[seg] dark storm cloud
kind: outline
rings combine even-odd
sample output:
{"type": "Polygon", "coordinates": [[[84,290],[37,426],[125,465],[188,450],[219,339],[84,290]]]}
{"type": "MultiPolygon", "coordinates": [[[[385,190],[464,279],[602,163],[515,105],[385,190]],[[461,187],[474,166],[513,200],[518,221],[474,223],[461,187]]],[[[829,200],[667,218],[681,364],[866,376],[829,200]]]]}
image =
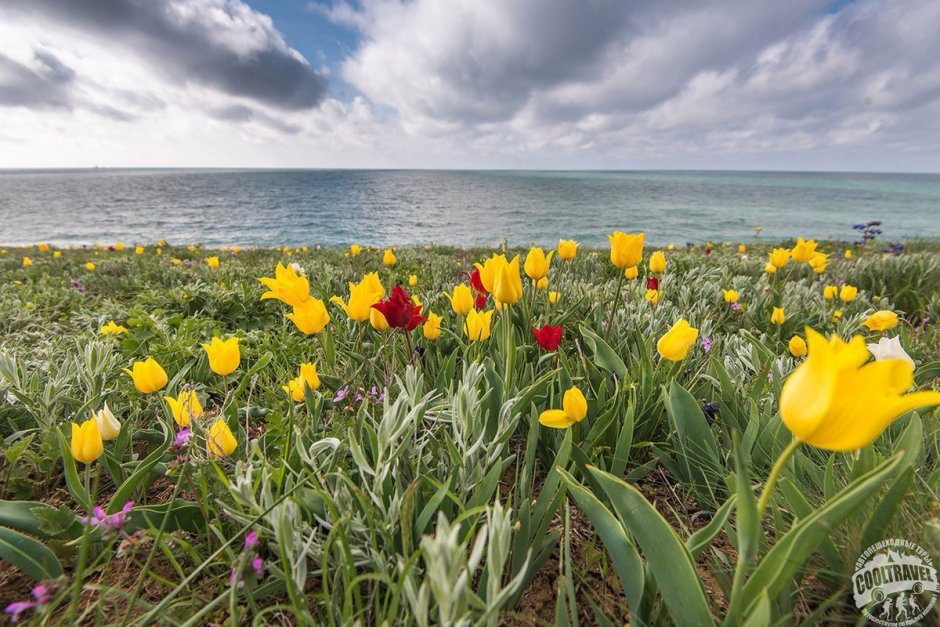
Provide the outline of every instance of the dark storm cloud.
{"type": "Polygon", "coordinates": [[[299,126],[285,122],[244,105],[233,105],[214,109],[208,112],[211,117],[221,121],[235,123],[245,123],[256,122],[274,129],[286,134],[297,134],[302,130],[299,126]]]}
{"type": "Polygon", "coordinates": [[[71,109],[70,88],[75,76],[73,71],[52,54],[46,52],[36,51],[34,55],[32,66],[28,66],[0,53],[0,106],[20,106],[50,109],[71,109]]]}
{"type": "Polygon", "coordinates": [[[52,21],[58,25],[90,32],[108,41],[120,43],[129,51],[142,57],[168,79],[180,83],[198,83],[232,95],[252,99],[270,106],[286,110],[301,110],[316,107],[326,94],[327,81],[295,51],[289,48],[268,19],[237,0],[179,0],[172,2],[161,0],[14,0],[7,8],[52,21]]]}

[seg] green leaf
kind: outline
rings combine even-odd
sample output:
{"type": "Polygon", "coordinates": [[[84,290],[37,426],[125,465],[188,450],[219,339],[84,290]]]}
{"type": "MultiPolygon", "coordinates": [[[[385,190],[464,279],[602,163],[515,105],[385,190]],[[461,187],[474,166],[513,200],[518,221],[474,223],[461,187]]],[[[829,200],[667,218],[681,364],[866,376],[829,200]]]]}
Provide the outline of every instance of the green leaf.
{"type": "Polygon", "coordinates": [[[627,379],[627,369],[625,363],[603,339],[595,333],[587,326],[583,324],[580,327],[580,331],[585,343],[591,350],[594,355],[594,361],[597,366],[617,375],[622,380],[627,379]]]}
{"type": "Polygon", "coordinates": [[[687,539],[685,543],[692,557],[696,558],[708,547],[727,521],[737,498],[737,494],[733,494],[726,501],[716,512],[709,523],[694,533],[687,539]]]}
{"type": "Polygon", "coordinates": [[[775,544],[759,563],[743,588],[743,598],[752,600],[752,606],[764,592],[774,598],[793,577],[820,543],[827,537],[833,527],[849,515],[878,489],[892,474],[901,457],[900,453],[889,459],[868,473],[858,478],[810,515],[802,519],[775,544]]]}
{"type": "Polygon", "coordinates": [[[674,380],[670,384],[666,405],[668,415],[675,428],[681,454],[678,462],[689,479],[693,481],[693,486],[699,499],[705,504],[714,502],[714,490],[722,484],[721,478],[723,466],[719,457],[717,443],[699,404],[693,396],[674,380]]]}
{"type": "Polygon", "coordinates": [[[681,626],[714,625],[702,584],[689,551],[670,525],[636,488],[613,476],[592,467],[587,468],[602,486],[617,513],[629,528],[646,557],[651,573],[658,583],[663,600],[675,624],[681,626]]]}
{"type": "Polygon", "coordinates": [[[635,546],[619,520],[597,498],[593,493],[575,480],[567,471],[558,470],[567,484],[568,490],[581,510],[588,516],[609,554],[621,583],[631,611],[636,614],[641,606],[644,589],[644,566],[635,546]]]}
{"type": "Polygon", "coordinates": [[[109,502],[107,509],[108,514],[117,512],[131,498],[135,490],[141,483],[150,478],[151,471],[162,459],[164,453],[171,443],[172,436],[170,431],[163,422],[158,423],[164,434],[164,441],[138,465],[136,469],[117,490],[109,502]]]}
{"type": "Polygon", "coordinates": [[[36,581],[44,581],[62,576],[63,570],[59,561],[50,549],[37,540],[5,527],[0,527],[0,559],[5,560],[18,568],[36,581]]]}
{"type": "Polygon", "coordinates": [[[66,484],[73,498],[87,511],[91,509],[91,501],[83,483],[79,477],[75,461],[71,454],[70,446],[61,430],[56,430],[65,476],[66,484]]]}

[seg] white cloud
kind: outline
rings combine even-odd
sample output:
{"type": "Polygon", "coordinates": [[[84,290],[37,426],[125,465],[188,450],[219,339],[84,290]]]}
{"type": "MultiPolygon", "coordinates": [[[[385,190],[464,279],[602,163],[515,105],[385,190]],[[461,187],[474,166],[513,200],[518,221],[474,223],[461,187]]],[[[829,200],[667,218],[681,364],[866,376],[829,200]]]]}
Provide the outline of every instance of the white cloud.
{"type": "Polygon", "coordinates": [[[325,91],[326,72],[312,67],[263,15],[241,0],[170,0],[158,3],[32,0],[0,12],[0,167],[117,165],[377,167],[798,168],[940,170],[940,59],[937,55],[940,5],[936,0],[859,0],[827,15],[827,0],[791,0],[784,2],[666,0],[642,3],[613,0],[364,0],[357,4],[335,3],[320,12],[358,31],[362,40],[343,63],[343,78],[362,94],[343,101],[325,91]]]}

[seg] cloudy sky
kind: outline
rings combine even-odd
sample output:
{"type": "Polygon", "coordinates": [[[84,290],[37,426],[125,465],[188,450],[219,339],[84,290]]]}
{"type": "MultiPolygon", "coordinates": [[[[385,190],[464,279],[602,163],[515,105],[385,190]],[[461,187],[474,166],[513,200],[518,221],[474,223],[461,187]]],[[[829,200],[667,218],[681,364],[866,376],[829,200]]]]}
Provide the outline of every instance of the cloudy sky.
{"type": "Polygon", "coordinates": [[[644,169],[705,168],[940,171],[940,3],[936,0],[509,0],[0,0],[0,167],[139,166],[566,168],[644,169]]]}

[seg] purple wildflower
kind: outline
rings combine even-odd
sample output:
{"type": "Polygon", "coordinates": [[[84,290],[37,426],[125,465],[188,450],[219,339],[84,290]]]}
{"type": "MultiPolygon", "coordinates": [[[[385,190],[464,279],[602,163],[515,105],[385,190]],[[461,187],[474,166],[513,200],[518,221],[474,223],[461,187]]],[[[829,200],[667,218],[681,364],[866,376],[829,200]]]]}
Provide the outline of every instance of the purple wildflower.
{"type": "Polygon", "coordinates": [[[96,526],[105,531],[120,531],[124,524],[127,516],[133,508],[135,502],[129,501],[124,504],[121,510],[108,516],[103,507],[97,506],[93,508],[92,516],[83,518],[83,522],[96,526]]]}
{"type": "Polygon", "coordinates": [[[342,401],[347,396],[349,387],[348,385],[337,390],[336,394],[333,399],[333,402],[336,403],[342,401]]]}
{"type": "Polygon", "coordinates": [[[264,565],[263,560],[260,556],[256,556],[252,561],[252,568],[255,574],[256,578],[260,579],[263,575],[264,565]]]}
{"type": "Polygon", "coordinates": [[[245,538],[243,550],[246,551],[255,548],[259,546],[258,534],[256,530],[252,530],[247,533],[245,538]]]}
{"type": "Polygon", "coordinates": [[[13,602],[7,605],[4,609],[4,613],[9,614],[11,622],[16,622],[20,619],[22,614],[31,609],[38,607],[47,603],[51,600],[54,591],[52,585],[41,583],[33,587],[31,593],[34,600],[13,602]]]}
{"type": "Polygon", "coordinates": [[[703,349],[707,354],[712,349],[713,345],[712,341],[710,337],[707,336],[702,338],[702,345],[703,349]]]}
{"type": "Polygon", "coordinates": [[[174,446],[177,450],[181,450],[187,447],[190,441],[193,436],[192,429],[186,428],[181,430],[177,433],[175,441],[174,446]]]}
{"type": "Polygon", "coordinates": [[[71,284],[72,288],[80,292],[85,292],[86,288],[82,281],[78,279],[71,279],[71,284]]]}
{"type": "Polygon", "coordinates": [[[731,308],[735,311],[739,311],[741,308],[741,304],[736,302],[731,304],[731,308]]]}

